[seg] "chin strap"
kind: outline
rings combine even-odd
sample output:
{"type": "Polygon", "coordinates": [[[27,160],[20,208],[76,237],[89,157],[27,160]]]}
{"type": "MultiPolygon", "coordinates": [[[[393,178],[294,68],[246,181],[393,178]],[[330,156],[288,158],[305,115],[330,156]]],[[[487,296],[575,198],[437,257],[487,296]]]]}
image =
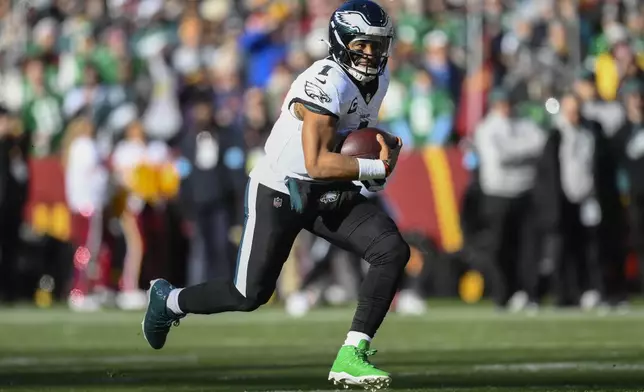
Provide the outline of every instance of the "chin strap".
{"type": "Polygon", "coordinates": [[[376,75],[370,76],[366,76],[358,72],[351,72],[354,71],[351,67],[348,67],[349,71],[354,78],[358,81],[363,84],[367,83],[373,80],[377,77],[376,75]]]}
{"type": "MultiPolygon", "coordinates": [[[[330,54],[335,62],[341,66],[346,69],[346,71],[350,73],[350,75],[358,81],[362,83],[367,83],[375,79],[379,75],[370,75],[368,76],[363,74],[356,70],[352,67],[346,64],[341,62],[331,53],[330,54]]],[[[331,45],[330,42],[324,39],[320,39],[320,41],[325,43],[330,49],[331,45]]]]}

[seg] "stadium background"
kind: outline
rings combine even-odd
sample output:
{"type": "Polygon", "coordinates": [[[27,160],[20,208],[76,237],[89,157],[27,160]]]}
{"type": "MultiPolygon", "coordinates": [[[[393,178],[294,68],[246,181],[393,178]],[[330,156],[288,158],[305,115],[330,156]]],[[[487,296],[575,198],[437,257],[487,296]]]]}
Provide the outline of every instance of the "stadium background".
{"type": "MultiPolygon", "coordinates": [[[[187,280],[186,264],[191,231],[187,228],[179,188],[183,169],[178,141],[190,128],[190,104],[192,97],[208,91],[224,137],[236,147],[220,160],[228,169],[249,171],[279,110],[279,104],[293,77],[315,59],[326,55],[325,37],[329,15],[339,1],[256,0],[240,1],[218,0],[190,1],[59,1],[3,1],[1,99],[16,120],[11,124],[29,146],[23,152],[30,171],[24,199],[10,202],[25,211],[21,229],[20,256],[13,271],[22,299],[49,298],[47,291],[54,287],[54,297],[63,300],[68,293],[69,263],[78,264],[78,246],[68,244],[73,237],[73,213],[67,206],[65,171],[61,162],[70,125],[77,117],[88,116],[96,127],[96,144],[104,155],[106,167],[116,171],[110,156],[133,124],[140,124],[147,138],[170,148],[160,161],[149,158],[127,168],[132,175],[123,189],[147,201],[146,207],[136,213],[143,246],[141,284],[159,273],[181,283],[187,280]],[[93,89],[102,93],[84,100],[79,96],[93,89]],[[96,71],[98,86],[90,86],[91,73],[96,71]]],[[[402,0],[383,2],[397,22],[396,52],[391,60],[392,84],[381,114],[381,127],[403,137],[406,146],[401,162],[385,193],[386,202],[403,231],[430,239],[441,253],[451,254],[463,248],[460,214],[464,193],[471,179],[470,169],[476,161],[468,147],[473,129],[486,114],[488,93],[496,86],[504,86],[513,75],[505,59],[516,55],[522,29],[529,29],[535,38],[529,48],[542,68],[524,77],[529,92],[513,91],[513,105],[520,114],[547,129],[551,117],[542,103],[564,91],[563,79],[576,75],[581,68],[595,69],[598,91],[605,100],[615,99],[618,85],[610,52],[610,24],[621,23],[630,36],[640,64],[644,63],[642,17],[635,1],[487,1],[483,2],[402,0]],[[448,66],[431,68],[444,60],[448,66]]],[[[110,284],[118,289],[123,253],[123,238],[107,246],[112,262],[110,284]]],[[[465,270],[447,271],[451,287],[433,295],[457,295],[457,284],[465,270]]],[[[637,262],[631,256],[625,272],[632,281],[637,280],[637,262]]],[[[234,247],[240,219],[231,218],[229,236],[234,247]]],[[[110,208],[124,201],[116,195],[105,202],[110,208]]],[[[287,269],[293,281],[300,278],[297,267],[287,269]]],[[[449,264],[449,258],[436,258],[435,264],[449,264]]],[[[227,207],[239,209],[239,197],[227,207]]],[[[476,278],[472,300],[478,299],[476,278]]]]}
{"type": "MultiPolygon", "coordinates": [[[[198,188],[228,214],[222,236],[232,258],[239,235],[241,200],[238,187],[256,158],[291,80],[314,59],[323,56],[328,17],[339,0],[0,0],[0,98],[10,117],[0,116],[0,391],[190,391],[330,390],[326,377],[352,317],[353,303],[313,308],[304,318],[286,318],[282,300],[307,277],[321,245],[304,236],[297,244],[282,276],[276,302],[252,313],[186,317],[161,351],[150,351],[140,332],[141,311],[120,311],[106,300],[101,311],[77,313],[67,308],[78,276],[107,261],[104,282],[114,290],[145,288],[148,278],[163,275],[179,285],[207,277],[203,270],[191,268],[192,246],[200,244],[192,200],[182,197],[180,176],[190,168],[182,157],[182,135],[194,133],[190,108],[196,100],[211,100],[221,126],[215,127],[227,146],[216,160],[226,176],[198,188]],[[95,165],[113,173],[110,181],[73,175],[67,150],[95,125],[96,134],[84,152],[99,150],[104,159],[95,165]],[[107,208],[78,211],[70,207],[70,194],[103,200],[107,208]],[[99,209],[91,246],[78,238],[99,209]],[[122,271],[126,262],[137,267],[142,260],[140,274],[122,271]],[[217,192],[226,187],[233,196],[220,199],[217,192]]],[[[644,17],[637,1],[563,0],[382,0],[398,24],[391,88],[381,114],[381,126],[403,137],[406,149],[385,193],[385,204],[413,243],[426,254],[415,253],[408,270],[428,292],[426,313],[410,317],[392,310],[374,341],[376,364],[393,373],[393,391],[639,391],[644,383],[644,329],[637,261],[631,256],[624,270],[631,295],[630,308],[584,310],[544,306],[537,312],[500,312],[481,295],[481,281],[457,256],[468,243],[467,200],[477,162],[471,147],[472,132],[488,112],[488,96],[493,87],[508,87],[516,113],[547,130],[552,119],[543,104],[549,97],[559,98],[573,82],[594,69],[593,81],[605,103],[616,101],[619,83],[611,47],[628,35],[640,68],[644,66],[644,17]],[[420,261],[428,260],[429,270],[424,272],[420,261]]],[[[349,291],[355,287],[346,254],[336,253],[332,273],[321,272],[349,291]]],[[[628,204],[629,184],[619,181],[625,208],[628,204]]]]}

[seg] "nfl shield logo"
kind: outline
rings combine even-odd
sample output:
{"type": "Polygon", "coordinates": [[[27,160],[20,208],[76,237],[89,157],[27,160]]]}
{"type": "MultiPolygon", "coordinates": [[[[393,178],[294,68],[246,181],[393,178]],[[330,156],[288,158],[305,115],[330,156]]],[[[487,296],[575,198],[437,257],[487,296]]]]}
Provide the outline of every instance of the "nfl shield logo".
{"type": "Polygon", "coordinates": [[[282,205],[282,198],[278,197],[275,197],[273,201],[273,206],[276,208],[280,208],[282,205]]]}
{"type": "Polygon", "coordinates": [[[335,191],[331,191],[326,193],[320,198],[320,202],[327,204],[332,203],[338,200],[339,196],[339,193],[335,191]]]}

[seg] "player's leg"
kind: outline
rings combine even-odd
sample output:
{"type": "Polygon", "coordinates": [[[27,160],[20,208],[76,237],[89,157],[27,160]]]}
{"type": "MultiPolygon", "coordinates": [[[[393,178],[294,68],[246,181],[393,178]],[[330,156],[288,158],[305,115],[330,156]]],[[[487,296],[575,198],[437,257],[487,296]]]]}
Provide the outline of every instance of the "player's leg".
{"type": "Polygon", "coordinates": [[[149,305],[142,324],[145,338],[153,348],[158,349],[163,347],[171,325],[175,324],[187,314],[211,314],[229,311],[252,311],[268,301],[275,289],[277,279],[294,241],[302,226],[302,217],[291,210],[288,195],[273,190],[251,179],[247,187],[246,198],[246,217],[243,234],[238,254],[234,281],[224,278],[210,281],[182,289],[175,288],[167,281],[160,279],[152,282],[149,293],[149,305]]]}
{"type": "Polygon", "coordinates": [[[199,229],[203,236],[205,256],[207,262],[206,273],[204,281],[215,279],[221,279],[232,280],[234,275],[233,270],[235,266],[229,258],[228,245],[228,221],[226,213],[225,206],[211,204],[199,210],[196,217],[196,221],[199,229]]]}
{"type": "Polygon", "coordinates": [[[319,216],[314,222],[311,228],[313,232],[340,247],[353,252],[367,261],[371,265],[361,285],[359,292],[358,304],[349,333],[331,369],[329,379],[343,384],[362,385],[377,388],[389,385],[390,379],[389,374],[373,366],[367,357],[375,353],[370,347],[370,343],[388,312],[410,256],[410,250],[392,219],[380,207],[363,199],[363,201],[319,216]]]}

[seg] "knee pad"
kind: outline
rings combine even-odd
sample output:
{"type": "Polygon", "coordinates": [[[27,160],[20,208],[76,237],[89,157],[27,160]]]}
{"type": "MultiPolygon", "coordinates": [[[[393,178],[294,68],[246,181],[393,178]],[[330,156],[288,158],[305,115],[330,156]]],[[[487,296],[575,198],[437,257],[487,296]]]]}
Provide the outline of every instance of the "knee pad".
{"type": "Polygon", "coordinates": [[[393,233],[373,242],[365,254],[365,260],[372,265],[393,264],[399,265],[403,269],[409,260],[411,255],[409,245],[404,240],[399,233],[393,233]]]}

